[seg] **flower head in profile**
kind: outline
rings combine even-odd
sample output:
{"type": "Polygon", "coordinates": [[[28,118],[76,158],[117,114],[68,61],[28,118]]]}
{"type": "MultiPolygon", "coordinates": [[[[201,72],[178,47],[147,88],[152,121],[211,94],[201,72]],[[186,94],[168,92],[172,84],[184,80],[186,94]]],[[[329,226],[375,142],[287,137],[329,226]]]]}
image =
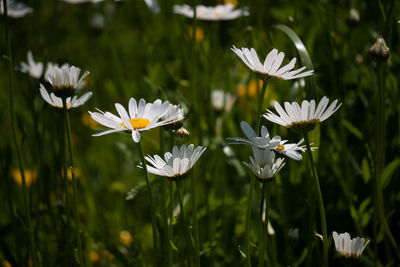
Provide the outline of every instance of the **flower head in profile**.
{"type": "Polygon", "coordinates": [[[161,120],[165,120],[169,121],[163,126],[167,128],[165,129],[172,130],[176,130],[180,129],[183,125],[184,119],[184,112],[183,108],[180,107],[180,105],[169,104],[169,106],[167,112],[162,116],[161,120]]]}
{"type": "Polygon", "coordinates": [[[35,62],[33,58],[33,55],[31,51],[28,51],[27,58],[27,62],[21,62],[20,69],[20,71],[24,73],[28,73],[31,77],[38,79],[42,76],[43,70],[43,63],[41,62],[35,62]]]}
{"type": "Polygon", "coordinates": [[[233,141],[229,144],[244,144],[253,146],[258,148],[262,150],[271,150],[278,153],[282,154],[292,159],[297,160],[302,160],[302,156],[300,152],[305,152],[306,149],[305,146],[299,146],[305,140],[303,139],[296,143],[288,143],[287,144],[288,140],[282,140],[280,136],[277,135],[272,138],[271,139],[267,128],[264,126],[261,127],[261,134],[262,135],[258,136],[252,127],[246,122],[242,121],[240,125],[243,132],[247,138],[235,137],[226,139],[233,141]]]}
{"type": "Polygon", "coordinates": [[[175,118],[180,115],[179,111],[166,118],[162,119],[170,107],[170,103],[167,101],[163,102],[159,99],[151,103],[146,103],[145,99],[140,99],[138,104],[133,97],[129,101],[128,113],[124,107],[120,104],[116,102],[115,106],[119,116],[117,116],[109,112],[103,112],[99,109],[98,112],[89,112],[92,118],[100,124],[111,129],[92,135],[95,136],[99,136],[116,132],[122,132],[122,131],[131,133],[134,142],[138,143],[141,139],[140,132],[168,124],[175,118]]]}
{"type": "Polygon", "coordinates": [[[347,232],[340,234],[334,231],[333,233],[333,237],[335,245],[336,250],[339,255],[346,258],[353,258],[358,259],[361,255],[363,251],[366,247],[370,241],[370,240],[367,241],[363,238],[358,237],[351,239],[350,235],[347,232]]]}
{"type": "MultiPolygon", "coordinates": [[[[243,8],[235,9],[234,5],[230,4],[223,5],[219,5],[210,7],[202,5],[196,5],[196,18],[200,20],[214,21],[227,20],[233,20],[238,18],[242,16],[248,16],[249,14],[247,8],[243,8]]],[[[193,18],[194,14],[193,8],[189,6],[184,4],[185,5],[174,5],[173,9],[174,13],[183,15],[189,18],[193,18]]]]}
{"type": "Polygon", "coordinates": [[[268,182],[272,180],[285,164],[283,158],[279,158],[275,161],[275,152],[271,150],[267,149],[261,149],[253,146],[252,149],[254,158],[250,156],[250,163],[244,162],[242,163],[250,168],[256,177],[260,182],[268,182]]]}
{"type": "Polygon", "coordinates": [[[51,85],[54,92],[56,96],[64,98],[72,96],[77,88],[78,88],[83,80],[90,73],[87,71],[79,78],[81,69],[77,67],[73,66],[68,66],[70,65],[66,64],[61,67],[53,66],[47,73],[46,71],[45,77],[51,85]]]}
{"type": "Polygon", "coordinates": [[[178,180],[183,178],[188,175],[190,171],[194,165],[207,148],[205,147],[199,146],[194,149],[193,143],[188,146],[184,144],[179,148],[176,144],[173,148],[172,153],[168,152],[164,153],[164,159],[157,155],[153,156],[146,156],[145,158],[149,165],[146,165],[148,172],[156,175],[163,176],[171,180],[178,180]]]}
{"type": "MultiPolygon", "coordinates": [[[[8,17],[15,18],[20,18],[25,16],[33,12],[33,9],[27,6],[23,3],[17,2],[14,0],[8,0],[7,3],[7,9],[8,17]]],[[[0,13],[4,15],[3,0],[0,0],[0,13]]]]}
{"type": "Polygon", "coordinates": [[[297,131],[302,132],[307,132],[315,128],[316,125],[330,117],[331,115],[339,109],[342,104],[337,104],[339,100],[335,100],[328,106],[329,100],[325,95],[319,103],[317,107],[316,106],[315,100],[308,101],[304,100],[300,106],[296,101],[291,103],[287,102],[284,103],[285,110],[278,102],[274,102],[274,106],[279,115],[279,116],[275,114],[271,111],[267,109],[267,113],[263,116],[268,120],[288,128],[292,128],[297,131]]]}
{"type": "MultiPolygon", "coordinates": [[[[61,108],[63,108],[63,103],[62,98],[58,97],[52,92],[49,94],[45,88],[41,83],[40,85],[40,93],[43,99],[49,104],[54,107],[61,108]]],[[[74,108],[78,107],[82,105],[91,98],[92,94],[92,92],[88,92],[79,97],[76,94],[72,97],[67,97],[66,100],[66,106],[68,110],[72,108],[74,108]]]]}
{"type": "Polygon", "coordinates": [[[240,57],[245,64],[262,80],[288,80],[300,78],[308,76],[313,75],[314,70],[310,70],[303,72],[306,68],[305,66],[300,68],[296,70],[292,70],[294,67],[296,62],[296,58],[294,58],[286,65],[280,68],[284,58],[284,53],[282,52],[278,53],[278,49],[274,49],[269,52],[263,64],[260,61],[256,52],[254,48],[249,49],[245,48],[237,49],[234,45],[232,50],[236,55],[240,57]]]}

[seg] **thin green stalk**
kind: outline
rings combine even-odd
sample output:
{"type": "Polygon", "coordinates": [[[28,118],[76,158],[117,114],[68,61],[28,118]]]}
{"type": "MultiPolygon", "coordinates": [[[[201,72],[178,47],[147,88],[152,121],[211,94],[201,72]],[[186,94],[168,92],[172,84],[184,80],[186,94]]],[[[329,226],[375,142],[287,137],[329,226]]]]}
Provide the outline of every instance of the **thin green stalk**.
{"type": "Polygon", "coordinates": [[[63,96],[63,106],[66,125],[66,129],[68,145],[70,165],[71,173],[73,188],[73,208],[72,210],[76,226],[76,231],[75,231],[77,242],[79,261],[82,266],[86,266],[86,264],[82,246],[79,215],[78,210],[78,202],[77,187],[76,178],[74,172],[74,168],[72,148],[71,134],[71,130],[68,111],[66,104],[66,100],[63,96]]]}
{"type": "Polygon", "coordinates": [[[328,267],[328,240],[327,229],[326,220],[323,201],[322,195],[318,178],[318,176],[314,163],[308,136],[308,133],[305,133],[304,135],[306,143],[307,151],[309,158],[313,175],[315,188],[317,191],[318,195],[318,200],[320,215],[321,223],[323,238],[323,253],[324,265],[322,266],[328,267]]]}
{"type": "Polygon", "coordinates": [[[260,208],[259,212],[260,217],[259,232],[259,262],[258,266],[261,267],[263,267],[264,263],[264,224],[263,219],[265,196],[266,187],[266,183],[262,183],[261,193],[260,202],[260,208]]]}
{"type": "Polygon", "coordinates": [[[378,215],[383,227],[386,234],[399,260],[400,260],[400,251],[388,225],[384,212],[384,204],[382,192],[382,173],[384,165],[384,153],[385,147],[384,143],[385,139],[385,115],[384,104],[385,98],[383,70],[384,65],[383,67],[382,63],[378,63],[378,90],[377,119],[378,123],[377,134],[377,144],[376,167],[376,179],[378,207],[378,215]]]}
{"type": "Polygon", "coordinates": [[[256,179],[251,176],[250,177],[250,182],[249,195],[247,209],[246,213],[245,230],[247,250],[246,253],[246,260],[247,264],[246,265],[247,267],[251,267],[251,263],[250,238],[250,223],[251,217],[252,201],[254,193],[255,180],[256,179]]]}
{"type": "MultiPolygon", "coordinates": [[[[67,169],[68,170],[66,147],[65,134],[66,130],[65,123],[65,113],[64,115],[64,119],[62,122],[62,129],[63,129],[61,137],[60,136],[62,151],[62,155],[64,163],[63,173],[64,179],[64,183],[65,205],[65,212],[67,221],[66,224],[66,236],[67,240],[66,244],[67,248],[67,254],[65,258],[67,266],[71,266],[71,259],[70,254],[72,250],[71,225],[71,212],[69,196],[69,185],[67,169]]],[[[67,99],[63,98],[63,106],[66,106],[66,100],[67,99]]]]}
{"type": "Polygon", "coordinates": [[[193,220],[194,240],[194,249],[195,249],[194,253],[195,261],[195,265],[196,267],[200,267],[200,252],[199,243],[198,222],[197,212],[196,193],[196,170],[194,170],[194,171],[191,178],[192,204],[193,220]]]}
{"type": "MultiPolygon", "coordinates": [[[[167,204],[166,191],[167,183],[168,183],[167,179],[163,179],[162,184],[162,198],[163,208],[162,213],[163,211],[164,225],[165,235],[164,240],[166,251],[168,251],[168,266],[171,267],[173,266],[172,255],[172,246],[170,241],[171,239],[170,231],[168,223],[168,209],[167,204]]],[[[160,142],[160,146],[161,154],[164,152],[165,142],[164,130],[163,127],[159,127],[160,142]]]]}
{"type": "Polygon", "coordinates": [[[170,214],[169,219],[170,217],[169,226],[169,248],[172,248],[168,251],[169,257],[169,263],[171,263],[172,265],[169,265],[169,267],[173,266],[173,257],[173,253],[172,246],[171,242],[173,242],[173,223],[174,215],[173,217],[174,204],[173,206],[174,200],[174,195],[173,182],[169,182],[170,186],[170,214]]]}
{"type": "Polygon", "coordinates": [[[9,96],[10,114],[11,126],[12,134],[18,160],[19,168],[21,175],[22,182],[23,198],[25,209],[27,221],[26,221],[29,243],[30,252],[32,260],[33,267],[37,267],[36,250],[35,243],[30,211],[30,206],[25,176],[22,155],[18,141],[16,129],[14,103],[13,73],[13,66],[11,45],[11,41],[9,37],[8,12],[7,1],[8,0],[4,0],[3,3],[4,16],[5,26],[5,34],[7,46],[8,55],[7,56],[8,61],[9,87],[9,96]]]}
{"type": "MultiPolygon", "coordinates": [[[[141,160],[142,165],[145,173],[145,177],[146,185],[148,191],[149,197],[150,207],[152,222],[153,242],[154,255],[156,256],[157,254],[158,245],[157,232],[156,216],[153,201],[153,199],[151,187],[149,180],[148,172],[146,162],[143,153],[142,149],[141,142],[137,142],[137,146],[141,160]]],[[[157,263],[156,259],[155,261],[155,265],[157,263]]]]}
{"type": "Polygon", "coordinates": [[[264,98],[268,82],[269,81],[265,80],[264,79],[261,92],[258,97],[259,97],[258,107],[257,111],[257,115],[256,130],[258,133],[258,135],[260,131],[261,115],[261,114],[263,103],[264,98]]]}
{"type": "Polygon", "coordinates": [[[184,228],[183,230],[185,234],[186,249],[187,262],[187,266],[190,266],[191,262],[191,243],[190,239],[191,239],[190,235],[189,226],[187,223],[186,218],[184,213],[184,209],[182,191],[182,181],[177,179],[176,184],[177,190],[179,203],[180,207],[181,217],[181,221],[180,225],[184,228]]]}

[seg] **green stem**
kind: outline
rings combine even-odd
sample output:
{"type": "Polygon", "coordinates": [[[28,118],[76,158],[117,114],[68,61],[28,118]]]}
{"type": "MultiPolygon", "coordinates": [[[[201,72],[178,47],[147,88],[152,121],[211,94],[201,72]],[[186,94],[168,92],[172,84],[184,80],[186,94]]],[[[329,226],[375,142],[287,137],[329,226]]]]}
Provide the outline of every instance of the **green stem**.
{"type": "Polygon", "coordinates": [[[9,87],[9,98],[10,112],[11,128],[12,132],[13,140],[17,153],[19,168],[21,174],[23,195],[23,199],[25,208],[27,222],[27,229],[28,233],[29,245],[32,262],[33,267],[37,266],[36,252],[33,229],[32,224],[30,210],[30,206],[25,176],[21,150],[19,145],[17,136],[15,119],[14,102],[13,76],[13,66],[11,45],[11,41],[9,37],[8,12],[7,1],[8,0],[4,0],[3,3],[4,16],[5,26],[5,35],[7,46],[8,55],[7,56],[8,61],[9,87]]]}
{"type": "Polygon", "coordinates": [[[261,116],[262,110],[263,102],[267,86],[268,82],[269,81],[265,80],[264,79],[261,92],[258,97],[259,99],[257,113],[256,131],[259,135],[260,131],[261,116]]]}
{"type": "Polygon", "coordinates": [[[194,253],[195,259],[195,265],[196,267],[200,267],[200,253],[199,242],[198,223],[197,211],[196,194],[196,170],[194,170],[194,171],[191,178],[191,182],[192,200],[193,223],[194,237],[194,241],[195,255],[194,253]]]}
{"type": "Polygon", "coordinates": [[[168,253],[169,257],[169,267],[172,267],[173,265],[173,253],[172,246],[171,242],[173,242],[173,223],[174,215],[173,217],[174,204],[173,206],[174,201],[174,197],[173,182],[169,182],[170,186],[170,216],[169,227],[169,249],[168,253]]]}
{"type": "MultiPolygon", "coordinates": [[[[155,208],[154,208],[152,192],[148,174],[146,162],[143,153],[142,149],[141,142],[137,142],[137,146],[141,160],[142,165],[145,172],[145,176],[146,186],[148,191],[149,197],[150,207],[152,222],[153,242],[154,255],[156,256],[157,251],[158,247],[157,236],[157,228],[156,219],[155,208]]],[[[154,260],[155,264],[157,263],[156,259],[155,261],[154,260]]]]}
{"type": "Polygon", "coordinates": [[[192,7],[194,12],[193,17],[192,39],[191,41],[192,49],[191,53],[192,53],[191,63],[192,69],[192,75],[191,79],[193,91],[192,100],[192,102],[194,106],[194,117],[196,122],[195,127],[197,131],[198,135],[198,142],[201,146],[202,142],[202,135],[201,122],[200,124],[201,118],[200,109],[198,105],[198,98],[203,99],[203,97],[199,96],[198,87],[196,81],[197,60],[196,55],[196,39],[197,23],[197,19],[196,0],[193,0],[193,7],[192,7]]]}
{"type": "MultiPolygon", "coordinates": [[[[167,183],[168,183],[167,179],[163,179],[162,184],[162,195],[163,211],[162,209],[164,219],[164,223],[165,237],[164,236],[165,243],[164,241],[165,248],[168,252],[168,266],[171,267],[173,266],[172,255],[172,247],[170,242],[171,238],[170,231],[168,223],[168,209],[167,204],[166,191],[167,183]]],[[[159,127],[160,143],[160,145],[161,155],[164,151],[165,145],[165,140],[164,131],[163,127],[159,127]]]]}
{"type": "MultiPolygon", "coordinates": [[[[71,266],[71,257],[70,257],[72,249],[71,244],[72,241],[71,236],[71,216],[69,194],[69,185],[67,169],[68,170],[67,158],[66,149],[65,134],[66,130],[65,123],[65,112],[64,114],[64,119],[62,122],[62,129],[63,129],[61,137],[61,141],[62,153],[64,164],[63,172],[64,180],[64,184],[65,206],[65,212],[67,221],[66,224],[66,236],[67,240],[66,244],[67,248],[67,254],[65,258],[67,266],[71,266]]],[[[63,107],[66,106],[66,101],[64,97],[63,100],[63,107]]]]}
{"type": "Polygon", "coordinates": [[[328,267],[328,243],[327,228],[323,200],[321,191],[317,172],[314,163],[308,136],[308,133],[305,133],[304,135],[306,143],[307,151],[309,157],[314,180],[314,185],[317,191],[318,195],[318,200],[320,215],[321,223],[323,238],[323,253],[324,265],[322,266],[328,267]]]}
{"type": "Polygon", "coordinates": [[[384,165],[384,153],[385,147],[384,143],[385,137],[385,113],[384,107],[385,95],[384,86],[383,67],[382,63],[378,63],[378,90],[377,119],[378,123],[377,134],[377,144],[376,167],[376,179],[378,207],[378,215],[383,227],[386,234],[399,260],[400,260],[400,251],[388,225],[384,212],[384,204],[382,192],[382,173],[384,165]]]}
{"type": "Polygon", "coordinates": [[[73,208],[72,210],[76,226],[76,231],[75,231],[77,242],[79,259],[82,266],[86,266],[85,261],[84,253],[83,253],[81,237],[80,224],[78,209],[78,200],[77,185],[76,178],[74,172],[74,168],[72,148],[71,134],[71,130],[68,110],[66,104],[66,100],[64,96],[63,99],[63,106],[66,124],[66,129],[68,145],[70,165],[71,173],[73,188],[73,208]]]}
{"type": "Polygon", "coordinates": [[[251,267],[251,263],[250,238],[250,222],[251,218],[252,202],[253,197],[254,193],[255,180],[256,179],[251,176],[250,177],[250,182],[249,195],[247,209],[246,213],[245,230],[246,243],[247,247],[246,256],[247,267],[251,267]]]}
{"type": "Polygon", "coordinates": [[[185,235],[186,248],[187,264],[186,266],[190,266],[191,262],[191,247],[189,226],[188,226],[184,212],[184,208],[182,192],[182,181],[177,179],[176,184],[177,190],[179,203],[180,207],[181,217],[181,224],[180,222],[181,227],[183,227],[185,235]]]}
{"type": "Polygon", "coordinates": [[[262,185],[260,201],[260,208],[259,212],[260,217],[259,234],[259,262],[258,266],[261,267],[263,267],[264,263],[264,250],[265,252],[264,245],[264,225],[266,222],[264,223],[263,220],[264,207],[265,197],[266,186],[266,182],[265,181],[262,185]]]}

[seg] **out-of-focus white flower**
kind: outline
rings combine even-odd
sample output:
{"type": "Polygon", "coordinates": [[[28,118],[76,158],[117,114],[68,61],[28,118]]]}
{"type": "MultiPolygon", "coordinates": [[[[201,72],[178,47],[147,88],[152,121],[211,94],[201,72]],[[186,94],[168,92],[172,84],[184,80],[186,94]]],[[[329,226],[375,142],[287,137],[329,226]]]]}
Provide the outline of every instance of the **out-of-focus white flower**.
{"type": "Polygon", "coordinates": [[[169,107],[166,113],[162,116],[161,120],[165,120],[169,122],[168,123],[164,125],[167,129],[172,130],[176,130],[180,129],[183,125],[184,119],[184,110],[178,105],[169,104],[169,107]]]}
{"type": "Polygon", "coordinates": [[[103,30],[105,25],[105,19],[104,15],[100,13],[95,13],[91,18],[90,25],[92,28],[93,29],[99,31],[103,30]]]}
{"type": "Polygon", "coordinates": [[[335,230],[333,233],[333,237],[335,245],[336,250],[339,255],[348,258],[354,258],[358,259],[361,255],[363,251],[366,247],[370,241],[370,240],[367,241],[363,238],[358,237],[351,239],[350,235],[346,232],[341,234],[338,234],[335,230]]]}
{"type": "Polygon", "coordinates": [[[206,147],[198,146],[195,150],[193,144],[186,146],[184,143],[179,149],[178,145],[173,147],[172,153],[168,152],[164,153],[164,159],[157,155],[153,156],[146,156],[145,159],[151,165],[146,165],[148,172],[156,175],[163,176],[171,180],[176,180],[184,178],[189,172],[200,157],[206,149],[206,147]]]}
{"type": "Polygon", "coordinates": [[[35,62],[31,51],[28,51],[27,58],[27,63],[23,62],[21,62],[20,70],[24,73],[28,73],[31,77],[38,79],[42,76],[43,70],[43,63],[41,62],[35,62]]]}
{"type": "Polygon", "coordinates": [[[211,94],[211,103],[214,109],[215,110],[219,112],[223,110],[225,110],[225,112],[229,112],[232,108],[236,100],[236,96],[228,92],[226,92],[222,90],[213,90],[211,94]]]}
{"type": "Polygon", "coordinates": [[[275,152],[271,150],[267,149],[260,149],[253,146],[252,149],[254,158],[250,156],[250,163],[243,162],[244,165],[250,168],[256,177],[260,182],[268,182],[272,180],[285,164],[283,158],[278,158],[275,162],[275,152]]]}
{"type": "Polygon", "coordinates": [[[285,102],[284,105],[285,109],[284,110],[278,102],[274,102],[274,106],[279,115],[279,116],[275,114],[271,111],[267,109],[267,113],[263,116],[268,120],[288,128],[292,128],[300,132],[309,131],[313,129],[317,125],[331,116],[335,112],[339,109],[342,104],[337,105],[338,100],[334,100],[328,108],[329,100],[325,95],[321,100],[317,107],[314,99],[310,101],[304,100],[300,106],[297,102],[291,102],[293,103],[285,102]]]}
{"type": "Polygon", "coordinates": [[[233,45],[232,51],[241,58],[244,63],[262,80],[288,80],[300,78],[308,76],[313,75],[314,70],[310,70],[303,72],[301,72],[307,68],[305,66],[293,71],[292,70],[294,67],[296,62],[296,58],[294,58],[286,65],[281,68],[279,68],[283,62],[284,56],[283,52],[278,53],[278,49],[274,49],[269,52],[263,64],[260,61],[256,52],[254,48],[249,49],[245,48],[238,49],[233,45]]]}
{"type": "Polygon", "coordinates": [[[144,0],[144,1],[148,7],[152,12],[152,13],[157,14],[160,12],[160,8],[158,3],[157,0],[144,0]]]}
{"type": "MultiPolygon", "coordinates": [[[[75,91],[79,87],[83,80],[89,73],[87,70],[79,79],[81,69],[77,67],[73,66],[69,66],[68,64],[64,64],[61,68],[55,65],[51,68],[46,71],[45,75],[45,79],[51,84],[54,92],[56,96],[63,97],[68,97],[73,95],[75,91]]],[[[48,67],[49,69],[49,64],[48,67]]]]}
{"type": "MultiPolygon", "coordinates": [[[[45,88],[41,83],[40,85],[40,93],[42,97],[46,102],[55,107],[62,108],[63,108],[63,105],[62,98],[58,97],[53,93],[49,94],[45,88]]],[[[82,105],[88,100],[89,100],[92,95],[92,92],[88,92],[79,97],[76,95],[71,98],[72,97],[67,97],[66,100],[66,105],[68,110],[72,108],[74,108],[78,107],[82,105]]]]}
{"type": "MultiPolygon", "coordinates": [[[[269,149],[284,155],[292,159],[297,160],[302,160],[302,156],[299,152],[305,152],[306,149],[304,145],[300,147],[300,145],[305,139],[301,139],[298,143],[288,143],[287,144],[288,140],[282,140],[280,136],[276,135],[271,139],[267,128],[264,126],[261,127],[261,134],[262,135],[258,136],[252,127],[246,122],[242,121],[240,125],[243,132],[247,138],[235,137],[226,139],[235,141],[229,144],[244,144],[254,146],[260,149],[269,149]]],[[[313,151],[316,148],[312,148],[313,151]]]]}
{"type": "MultiPolygon", "coordinates": [[[[25,16],[33,12],[33,9],[27,6],[23,3],[17,2],[14,0],[8,0],[7,3],[7,9],[8,17],[16,18],[20,18],[25,16]]],[[[0,13],[4,15],[3,0],[0,0],[0,13]]]]}
{"type": "MultiPolygon", "coordinates": [[[[227,4],[223,5],[219,5],[211,7],[200,5],[196,6],[196,18],[200,20],[216,21],[223,20],[233,20],[238,18],[242,16],[248,16],[249,14],[247,8],[241,8],[237,9],[231,4],[227,4]]],[[[194,14],[193,8],[187,5],[174,5],[173,9],[174,13],[183,15],[189,18],[193,18],[194,14]]]]}
{"type": "Polygon", "coordinates": [[[89,113],[93,119],[102,125],[112,129],[92,135],[95,136],[99,136],[116,132],[122,132],[120,131],[130,132],[134,142],[138,143],[141,139],[140,132],[165,125],[171,122],[174,118],[179,116],[179,111],[165,119],[160,119],[165,115],[168,110],[170,105],[168,101],[163,102],[158,99],[152,103],[146,103],[145,99],[140,99],[138,104],[134,98],[129,99],[129,114],[121,104],[118,103],[114,104],[119,115],[119,117],[109,112],[103,112],[99,109],[98,112],[89,112],[89,113]]]}

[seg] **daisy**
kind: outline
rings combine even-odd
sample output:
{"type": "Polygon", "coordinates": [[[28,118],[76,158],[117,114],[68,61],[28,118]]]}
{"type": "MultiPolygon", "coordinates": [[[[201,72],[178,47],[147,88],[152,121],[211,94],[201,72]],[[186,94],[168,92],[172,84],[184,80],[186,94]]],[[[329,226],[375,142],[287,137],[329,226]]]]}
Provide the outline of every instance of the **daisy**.
{"type": "MultiPolygon", "coordinates": [[[[227,4],[223,5],[219,5],[211,7],[206,6],[202,5],[196,5],[196,18],[200,20],[214,21],[227,20],[233,20],[238,18],[242,16],[248,16],[249,14],[247,8],[234,9],[234,6],[231,4],[227,4]]],[[[193,8],[187,5],[174,5],[173,9],[174,13],[183,15],[189,18],[193,18],[194,14],[193,8]]]]}
{"type": "Polygon", "coordinates": [[[43,72],[43,63],[41,62],[35,62],[31,51],[28,51],[27,58],[27,63],[23,62],[21,62],[20,71],[24,73],[28,73],[31,77],[38,79],[40,78],[43,72]]]}
{"type": "Polygon", "coordinates": [[[350,235],[346,232],[338,235],[338,233],[334,231],[332,235],[333,235],[333,237],[337,253],[341,256],[348,258],[354,258],[359,259],[363,251],[366,247],[370,241],[370,240],[365,241],[365,239],[363,238],[358,237],[351,239],[350,235]]]}
{"type": "Polygon", "coordinates": [[[144,0],[144,1],[148,7],[152,12],[152,13],[157,14],[160,12],[160,8],[158,3],[157,0],[144,0]]]}
{"type": "Polygon", "coordinates": [[[286,102],[284,103],[285,111],[278,102],[274,102],[274,106],[279,115],[279,116],[275,114],[271,111],[267,109],[267,113],[263,116],[268,120],[288,128],[292,128],[300,132],[307,132],[315,128],[316,125],[330,117],[331,115],[339,109],[342,104],[337,105],[338,100],[334,100],[328,107],[329,100],[325,95],[321,100],[316,108],[315,100],[308,101],[306,100],[302,101],[301,108],[297,102],[291,102],[293,103],[286,102]]]}
{"type": "Polygon", "coordinates": [[[129,114],[121,104],[116,103],[115,106],[119,116],[117,116],[109,112],[102,112],[100,109],[99,112],[89,112],[92,118],[99,123],[111,129],[92,135],[95,136],[99,136],[116,132],[122,132],[120,131],[130,132],[135,143],[139,142],[141,138],[140,131],[144,131],[168,124],[177,117],[179,116],[179,112],[172,114],[167,118],[162,119],[168,110],[170,106],[168,101],[163,102],[159,99],[151,103],[146,103],[144,99],[140,99],[138,104],[134,98],[129,99],[129,114]]]}
{"type": "MultiPolygon", "coordinates": [[[[7,9],[8,17],[16,18],[20,18],[25,16],[28,14],[33,12],[33,9],[27,6],[23,3],[16,2],[15,0],[8,0],[7,3],[7,9]]],[[[4,15],[3,0],[0,0],[0,13],[4,15]]]]}
{"type": "Polygon", "coordinates": [[[102,0],[61,0],[61,1],[72,4],[90,3],[91,3],[95,4],[104,1],[102,0]]]}
{"type": "MultiPolygon", "coordinates": [[[[300,145],[305,139],[301,139],[298,143],[288,143],[287,144],[288,140],[282,140],[280,136],[276,135],[271,139],[267,128],[264,126],[261,127],[261,134],[262,135],[258,136],[252,127],[246,122],[242,121],[240,125],[243,132],[246,135],[247,139],[238,137],[231,138],[227,138],[228,140],[232,140],[231,144],[243,144],[250,145],[256,147],[260,149],[269,149],[284,155],[292,159],[297,160],[302,160],[302,155],[298,152],[305,152],[306,149],[304,145],[300,147],[300,145]]],[[[312,148],[313,151],[316,148],[312,148]]]]}
{"type": "Polygon", "coordinates": [[[148,172],[156,175],[163,176],[171,180],[178,180],[187,176],[194,165],[206,149],[206,147],[198,146],[195,150],[193,143],[188,146],[184,144],[179,148],[176,144],[173,148],[172,153],[168,152],[164,153],[164,159],[157,155],[153,156],[146,156],[145,159],[151,165],[146,165],[148,172]]]}
{"type": "Polygon", "coordinates": [[[228,92],[226,92],[222,90],[213,90],[211,94],[211,104],[215,111],[219,112],[224,110],[228,113],[232,108],[236,100],[236,96],[228,92]]]}
{"type": "Polygon", "coordinates": [[[89,73],[87,70],[79,79],[81,69],[77,67],[73,66],[69,66],[68,64],[64,64],[61,68],[56,66],[55,66],[47,73],[45,75],[52,87],[55,94],[60,97],[68,97],[72,96],[74,92],[80,85],[82,81],[89,73]]]}
{"type": "Polygon", "coordinates": [[[271,150],[265,149],[260,149],[256,147],[252,147],[253,153],[254,158],[250,156],[250,163],[241,162],[246,166],[252,170],[257,179],[261,182],[268,182],[272,180],[285,164],[283,158],[278,158],[275,162],[275,152],[271,150]]]}
{"type": "Polygon", "coordinates": [[[178,105],[169,104],[169,106],[167,112],[162,116],[161,120],[166,120],[171,119],[168,123],[164,125],[167,129],[172,130],[176,130],[180,129],[183,125],[184,117],[184,110],[178,105]]]}
{"type": "MultiPolygon", "coordinates": [[[[62,98],[56,96],[53,92],[49,94],[45,88],[41,83],[40,85],[40,93],[42,97],[46,102],[55,107],[62,108],[63,108],[63,103],[62,98]]],[[[82,105],[88,100],[92,97],[92,92],[88,92],[79,97],[79,99],[77,95],[75,95],[71,98],[72,97],[67,97],[66,100],[66,106],[68,110],[72,108],[74,108],[78,107],[82,105]]]]}
{"type": "Polygon", "coordinates": [[[284,53],[282,52],[278,53],[278,49],[274,49],[269,52],[263,64],[260,61],[256,52],[254,48],[249,49],[245,48],[238,49],[233,45],[232,51],[241,58],[244,63],[262,80],[288,80],[300,78],[308,76],[313,75],[314,70],[310,70],[303,72],[301,72],[307,68],[305,66],[293,71],[292,70],[294,67],[296,62],[296,58],[292,59],[289,64],[286,65],[279,69],[283,61],[284,57],[284,53]]]}

